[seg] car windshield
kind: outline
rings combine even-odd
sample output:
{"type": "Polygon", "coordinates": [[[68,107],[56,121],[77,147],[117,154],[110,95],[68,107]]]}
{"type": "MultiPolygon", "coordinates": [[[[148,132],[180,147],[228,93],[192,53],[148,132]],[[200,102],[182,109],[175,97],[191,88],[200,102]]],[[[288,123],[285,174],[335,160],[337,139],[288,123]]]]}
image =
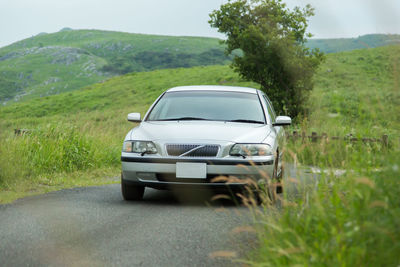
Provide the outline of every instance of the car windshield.
{"type": "Polygon", "coordinates": [[[257,94],[237,92],[205,91],[182,91],[180,92],[167,92],[159,101],[151,111],[147,119],[149,121],[188,120],[202,120],[225,121],[265,124],[265,119],[262,107],[257,94]]]}

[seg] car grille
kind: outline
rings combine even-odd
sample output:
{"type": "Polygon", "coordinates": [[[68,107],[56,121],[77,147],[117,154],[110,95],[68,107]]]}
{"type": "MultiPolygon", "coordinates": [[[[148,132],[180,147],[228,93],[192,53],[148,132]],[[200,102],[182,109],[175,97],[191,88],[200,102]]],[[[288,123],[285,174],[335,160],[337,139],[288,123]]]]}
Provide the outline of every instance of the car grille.
{"type": "Polygon", "coordinates": [[[190,144],[169,144],[165,147],[167,148],[167,152],[169,156],[195,157],[216,157],[219,149],[218,145],[198,145],[190,144]]]}

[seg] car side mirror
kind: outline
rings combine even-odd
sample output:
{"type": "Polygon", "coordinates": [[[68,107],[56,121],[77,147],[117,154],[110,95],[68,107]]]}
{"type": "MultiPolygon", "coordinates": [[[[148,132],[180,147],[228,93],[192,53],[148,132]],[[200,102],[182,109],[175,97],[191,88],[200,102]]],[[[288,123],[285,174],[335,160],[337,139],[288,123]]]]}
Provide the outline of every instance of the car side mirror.
{"type": "Polygon", "coordinates": [[[141,122],[141,114],[139,113],[130,113],[129,115],[128,113],[127,119],[128,121],[133,122],[141,122]]]}
{"type": "Polygon", "coordinates": [[[275,121],[275,123],[273,123],[273,126],[286,126],[291,125],[292,121],[290,117],[286,116],[278,116],[275,121]]]}

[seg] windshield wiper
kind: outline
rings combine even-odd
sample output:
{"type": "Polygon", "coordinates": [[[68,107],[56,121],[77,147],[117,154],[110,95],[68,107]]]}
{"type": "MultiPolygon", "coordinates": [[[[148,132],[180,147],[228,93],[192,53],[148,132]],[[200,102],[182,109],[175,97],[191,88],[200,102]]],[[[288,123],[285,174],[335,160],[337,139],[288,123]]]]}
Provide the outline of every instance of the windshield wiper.
{"type": "Polygon", "coordinates": [[[192,117],[181,117],[179,118],[175,118],[165,119],[155,120],[158,121],[177,121],[192,120],[208,120],[204,118],[192,117]]]}
{"type": "Polygon", "coordinates": [[[253,123],[262,124],[266,124],[262,121],[251,120],[243,119],[237,119],[235,120],[229,120],[226,122],[237,122],[241,123],[239,122],[246,123],[253,123]]]}

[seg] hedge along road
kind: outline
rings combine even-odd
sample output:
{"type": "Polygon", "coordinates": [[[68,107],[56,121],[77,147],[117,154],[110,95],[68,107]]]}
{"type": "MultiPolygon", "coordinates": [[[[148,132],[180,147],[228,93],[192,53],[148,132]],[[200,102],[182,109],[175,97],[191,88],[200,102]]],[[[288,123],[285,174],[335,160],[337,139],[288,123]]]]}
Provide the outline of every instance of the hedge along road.
{"type": "MultiPolygon", "coordinates": [[[[235,257],[243,257],[243,252],[256,247],[256,237],[254,233],[234,231],[253,223],[250,210],[243,206],[238,206],[226,201],[221,209],[221,203],[210,205],[204,203],[209,197],[204,195],[198,196],[192,193],[178,198],[172,192],[147,189],[143,201],[137,202],[126,202],[122,200],[119,184],[106,186],[70,189],[22,199],[10,204],[0,206],[0,261],[2,266],[107,266],[111,265],[134,266],[235,266],[235,257]]],[[[295,176],[294,171],[291,167],[289,171],[291,177],[295,176]]]]}

